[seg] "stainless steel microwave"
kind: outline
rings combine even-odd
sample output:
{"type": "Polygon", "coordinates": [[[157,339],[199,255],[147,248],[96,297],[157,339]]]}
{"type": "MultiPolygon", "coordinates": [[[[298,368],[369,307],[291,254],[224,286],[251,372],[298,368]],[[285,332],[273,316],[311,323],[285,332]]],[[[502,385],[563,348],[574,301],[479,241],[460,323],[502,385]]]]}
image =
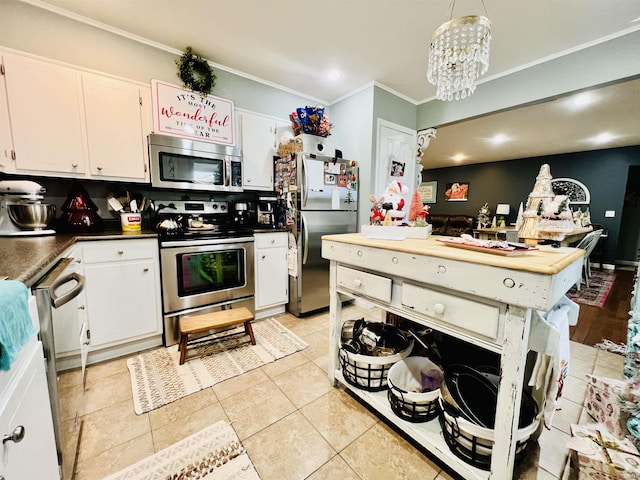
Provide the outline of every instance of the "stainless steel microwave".
{"type": "Polygon", "coordinates": [[[151,179],[152,187],[208,191],[243,192],[243,169],[242,154],[240,148],[164,135],[150,134],[148,138],[151,179]]]}

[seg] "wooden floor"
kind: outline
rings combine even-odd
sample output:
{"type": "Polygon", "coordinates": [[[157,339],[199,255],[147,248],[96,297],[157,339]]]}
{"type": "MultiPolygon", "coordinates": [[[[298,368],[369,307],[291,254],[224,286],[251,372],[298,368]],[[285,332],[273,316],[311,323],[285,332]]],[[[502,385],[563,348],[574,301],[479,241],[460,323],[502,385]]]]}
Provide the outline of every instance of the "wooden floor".
{"type": "Polygon", "coordinates": [[[576,342],[592,346],[606,339],[610,340],[615,343],[627,343],[627,325],[629,318],[630,303],[633,284],[634,271],[629,269],[616,269],[616,278],[611,291],[604,304],[601,308],[581,304],[578,323],[575,327],[570,327],[570,339],[576,342]]]}

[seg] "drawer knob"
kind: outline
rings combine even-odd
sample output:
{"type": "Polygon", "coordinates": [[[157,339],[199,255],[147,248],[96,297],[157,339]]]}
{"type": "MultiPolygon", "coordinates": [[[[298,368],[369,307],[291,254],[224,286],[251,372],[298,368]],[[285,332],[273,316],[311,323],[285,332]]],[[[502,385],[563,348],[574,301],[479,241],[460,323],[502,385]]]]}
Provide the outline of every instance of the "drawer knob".
{"type": "Polygon", "coordinates": [[[443,265],[439,265],[437,268],[437,272],[438,274],[442,274],[446,273],[446,267],[443,265]]]}
{"type": "Polygon", "coordinates": [[[275,243],[275,239],[272,239],[271,242],[271,244],[274,244],[275,243]]]}
{"type": "Polygon", "coordinates": [[[515,286],[515,282],[513,279],[509,278],[505,278],[503,281],[503,285],[508,288],[512,288],[515,286]]]}
{"type": "Polygon", "coordinates": [[[362,256],[362,251],[358,250],[357,252],[357,256],[360,257],[362,256]]]}
{"type": "Polygon", "coordinates": [[[25,434],[25,430],[24,426],[21,425],[16,427],[10,435],[4,435],[2,442],[4,444],[10,441],[17,443],[21,442],[24,438],[25,434]]]}
{"type": "Polygon", "coordinates": [[[393,257],[392,259],[392,263],[397,264],[399,261],[400,260],[396,257],[393,257]]]}
{"type": "Polygon", "coordinates": [[[119,255],[123,255],[124,253],[124,251],[120,250],[118,250],[117,253],[119,255]]]}
{"type": "Polygon", "coordinates": [[[438,314],[443,314],[445,310],[445,306],[444,305],[440,303],[436,303],[433,308],[435,313],[438,314]]]}
{"type": "Polygon", "coordinates": [[[359,289],[362,285],[362,281],[359,279],[355,279],[354,278],[353,283],[354,288],[359,289]]]}

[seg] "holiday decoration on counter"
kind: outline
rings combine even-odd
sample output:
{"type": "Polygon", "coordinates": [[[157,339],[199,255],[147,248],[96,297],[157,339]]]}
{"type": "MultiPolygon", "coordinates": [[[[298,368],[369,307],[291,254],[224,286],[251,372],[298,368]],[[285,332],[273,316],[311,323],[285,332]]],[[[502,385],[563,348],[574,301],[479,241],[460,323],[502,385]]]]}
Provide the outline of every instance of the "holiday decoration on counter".
{"type": "Polygon", "coordinates": [[[566,235],[574,230],[573,216],[570,207],[569,197],[565,195],[555,195],[552,186],[552,178],[549,164],[543,164],[540,168],[533,190],[529,195],[525,210],[522,215],[522,222],[517,235],[527,243],[534,245],[540,240],[547,240],[560,241],[564,240],[566,235]]]}
{"type": "Polygon", "coordinates": [[[296,136],[302,133],[316,135],[322,137],[328,137],[331,133],[331,129],[333,124],[329,122],[328,118],[325,113],[324,107],[314,106],[306,106],[297,109],[289,115],[292,123],[292,127],[296,136]]]}
{"type": "Polygon", "coordinates": [[[488,228],[490,224],[491,212],[488,206],[488,203],[485,203],[480,209],[477,219],[478,221],[478,228],[488,228]]]}
{"type": "Polygon", "coordinates": [[[430,207],[422,203],[422,200],[420,194],[420,192],[417,188],[413,193],[409,209],[409,217],[408,215],[409,224],[416,227],[423,227],[427,224],[426,220],[430,207]]]}

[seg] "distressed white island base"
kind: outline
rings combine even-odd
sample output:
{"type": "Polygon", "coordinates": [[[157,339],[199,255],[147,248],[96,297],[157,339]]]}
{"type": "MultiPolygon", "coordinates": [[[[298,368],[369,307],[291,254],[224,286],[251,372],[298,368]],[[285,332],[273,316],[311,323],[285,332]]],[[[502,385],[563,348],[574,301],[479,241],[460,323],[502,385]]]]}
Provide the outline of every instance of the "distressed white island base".
{"type": "Polygon", "coordinates": [[[533,310],[549,311],[580,278],[583,250],[569,248],[527,252],[523,256],[506,257],[480,252],[457,249],[438,242],[434,237],[396,241],[371,239],[360,233],[322,236],[322,256],[330,261],[330,339],[329,376],[331,381],[341,383],[437,457],[466,479],[510,480],[513,476],[516,442],[511,440],[518,429],[519,408],[522,392],[533,310]],[[498,392],[493,453],[489,472],[471,466],[454,455],[446,445],[437,420],[417,424],[402,420],[392,412],[384,392],[372,393],[352,387],[344,381],[338,360],[340,342],[342,301],[339,296],[362,297],[379,308],[453,336],[501,355],[501,377],[498,392]]]}

